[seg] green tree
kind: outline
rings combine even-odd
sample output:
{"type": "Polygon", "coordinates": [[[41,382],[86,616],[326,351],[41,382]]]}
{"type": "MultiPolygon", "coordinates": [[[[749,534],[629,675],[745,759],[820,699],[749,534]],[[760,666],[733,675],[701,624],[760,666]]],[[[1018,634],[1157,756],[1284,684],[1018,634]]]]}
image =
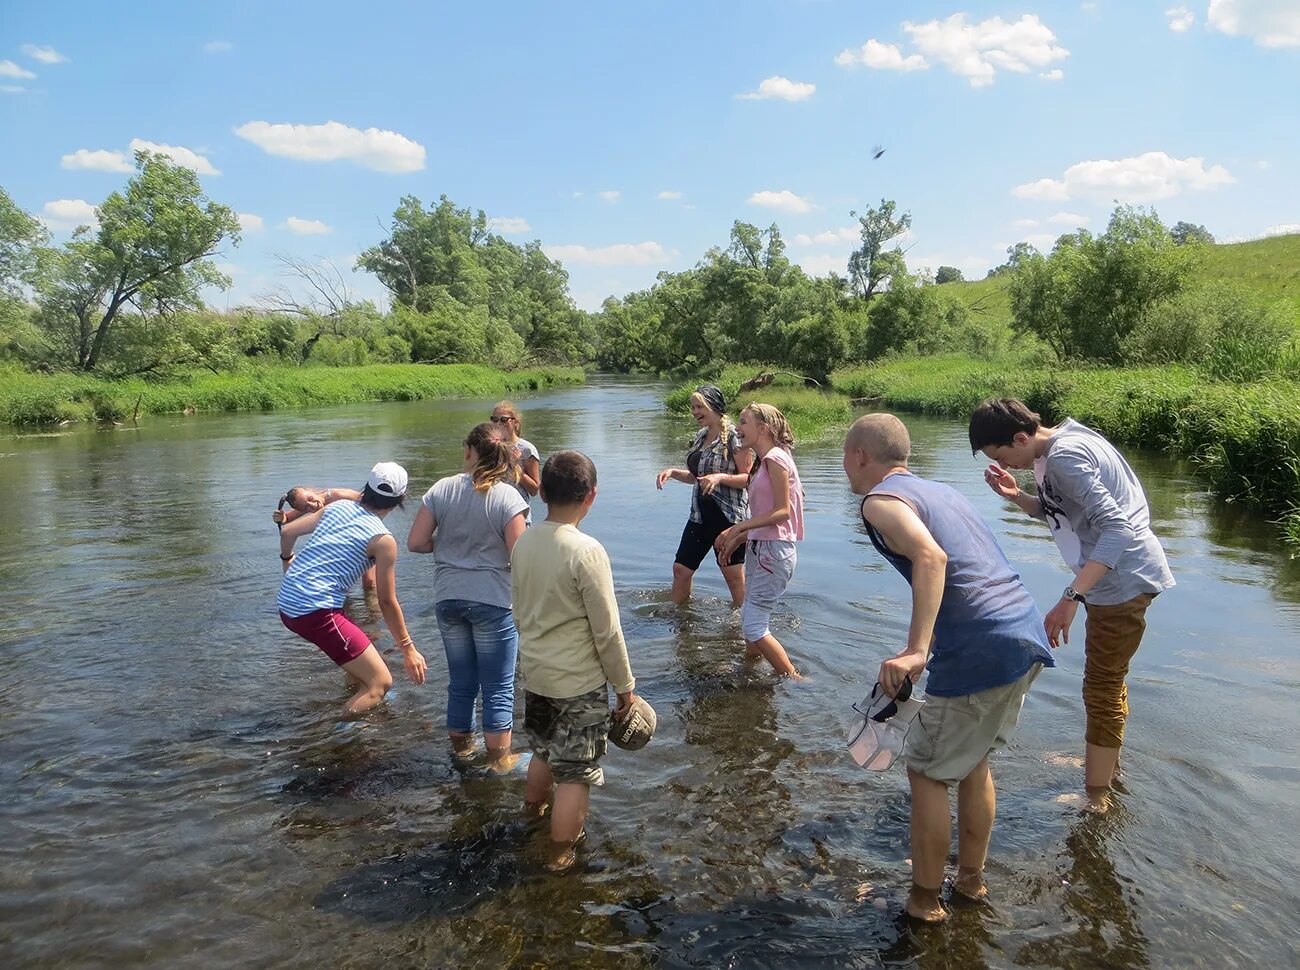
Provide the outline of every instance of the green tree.
{"type": "Polygon", "coordinates": [[[1195,225],[1185,221],[1178,221],[1170,231],[1171,237],[1176,244],[1183,245],[1190,243],[1211,244],[1215,242],[1214,236],[1202,225],[1195,225]]]}
{"type": "Polygon", "coordinates": [[[960,269],[952,266],[940,266],[935,275],[935,283],[940,285],[955,282],[964,282],[964,277],[960,269]]]}
{"type": "Polygon", "coordinates": [[[36,279],[39,259],[49,236],[40,222],[16,205],[4,189],[0,186],[0,352],[19,346],[21,331],[27,331],[27,309],[26,296],[28,288],[36,279]]]}
{"type": "Polygon", "coordinates": [[[965,348],[959,346],[970,312],[961,301],[933,286],[919,285],[914,277],[903,273],[895,278],[889,290],[879,297],[870,305],[862,354],[870,361],[891,352],[907,352],[925,355],[965,348]]]}
{"type": "Polygon", "coordinates": [[[1039,336],[1062,358],[1081,358],[1110,363],[1121,359],[1124,342],[1151,307],[1179,293],[1189,282],[1197,264],[1193,247],[1178,247],[1155,212],[1131,206],[1118,206],[1113,212],[1106,232],[1095,236],[1085,230],[1060,238],[1049,257],[1035,253],[1021,260],[1009,287],[1014,329],[1039,336]]]}
{"type": "Polygon", "coordinates": [[[1008,258],[1006,262],[988,271],[985,278],[990,278],[1013,274],[1029,259],[1038,254],[1038,250],[1028,242],[1021,241],[1015,244],[1007,249],[1008,258]]]}
{"type": "Polygon", "coordinates": [[[890,242],[905,233],[911,226],[911,213],[896,214],[896,202],[882,199],[879,208],[868,208],[862,216],[850,212],[860,223],[861,245],[849,257],[848,268],[851,285],[858,296],[864,300],[869,300],[896,275],[905,272],[904,252],[899,247],[886,248],[890,242]]]}
{"type": "Polygon", "coordinates": [[[209,286],[228,287],[230,281],[209,262],[224,239],[239,242],[237,217],[229,207],[207,200],[196,173],[157,154],[136,152],[136,171],[123,192],[114,192],[97,208],[98,230],[83,228],[49,261],[37,282],[40,319],[64,344],[74,364],[90,371],[98,365],[120,317],[131,313],[166,320],[183,311],[201,308],[200,290],[209,286]]]}

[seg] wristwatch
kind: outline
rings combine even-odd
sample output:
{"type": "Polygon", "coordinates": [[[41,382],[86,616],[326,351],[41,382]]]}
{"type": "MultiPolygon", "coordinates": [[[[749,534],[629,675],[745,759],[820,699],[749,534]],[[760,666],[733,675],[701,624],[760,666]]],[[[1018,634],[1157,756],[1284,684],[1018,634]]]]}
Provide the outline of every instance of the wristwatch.
{"type": "Polygon", "coordinates": [[[1082,604],[1086,605],[1087,601],[1084,595],[1075,590],[1072,586],[1067,586],[1064,590],[1063,596],[1067,599],[1082,604]]]}

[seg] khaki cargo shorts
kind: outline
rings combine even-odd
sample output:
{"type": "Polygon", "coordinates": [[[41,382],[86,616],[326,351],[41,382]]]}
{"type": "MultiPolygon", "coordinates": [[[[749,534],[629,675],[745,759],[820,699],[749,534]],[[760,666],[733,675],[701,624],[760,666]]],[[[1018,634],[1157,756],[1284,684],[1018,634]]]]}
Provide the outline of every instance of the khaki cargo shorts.
{"type": "Polygon", "coordinates": [[[949,697],[928,696],[907,735],[903,755],[909,769],[935,781],[950,785],[960,783],[994,750],[1007,742],[1013,734],[1027,692],[1044,665],[1036,662],[1026,674],[1013,683],[968,695],[949,697]]]}
{"type": "Polygon", "coordinates": [[[611,716],[606,685],[597,689],[572,698],[552,698],[525,690],[525,708],[524,725],[528,741],[534,756],[547,762],[557,784],[575,783],[596,786],[603,785],[603,771],[598,762],[606,753],[611,716]]]}

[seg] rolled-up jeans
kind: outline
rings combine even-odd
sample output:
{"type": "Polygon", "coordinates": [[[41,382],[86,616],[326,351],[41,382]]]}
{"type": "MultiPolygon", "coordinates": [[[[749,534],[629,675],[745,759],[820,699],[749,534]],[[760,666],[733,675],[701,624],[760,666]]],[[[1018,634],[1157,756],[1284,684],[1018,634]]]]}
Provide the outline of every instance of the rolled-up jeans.
{"type": "Polygon", "coordinates": [[[518,636],[510,608],[464,600],[449,599],[437,602],[435,609],[448,666],[449,682],[446,725],[449,730],[458,733],[472,733],[474,726],[475,698],[482,692],[482,725],[484,732],[503,732],[513,729],[514,680],[518,646],[518,636]]]}

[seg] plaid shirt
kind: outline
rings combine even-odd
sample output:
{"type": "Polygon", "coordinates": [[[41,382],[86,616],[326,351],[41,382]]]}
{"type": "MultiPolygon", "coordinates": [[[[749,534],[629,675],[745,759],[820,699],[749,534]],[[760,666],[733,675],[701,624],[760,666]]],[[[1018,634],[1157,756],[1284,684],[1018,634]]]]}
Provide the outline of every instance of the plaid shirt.
{"type": "MultiPolygon", "coordinates": [[[[741,448],[735,429],[730,428],[725,447],[721,435],[705,448],[703,442],[708,430],[702,428],[693,441],[690,451],[699,453],[699,462],[697,478],[716,473],[738,474],[734,456],[741,448]]],[[[746,489],[719,485],[710,495],[729,522],[735,523],[747,519],[749,515],[746,489]]],[[[700,501],[704,498],[697,483],[692,493],[691,521],[701,523],[700,501]]]]}

